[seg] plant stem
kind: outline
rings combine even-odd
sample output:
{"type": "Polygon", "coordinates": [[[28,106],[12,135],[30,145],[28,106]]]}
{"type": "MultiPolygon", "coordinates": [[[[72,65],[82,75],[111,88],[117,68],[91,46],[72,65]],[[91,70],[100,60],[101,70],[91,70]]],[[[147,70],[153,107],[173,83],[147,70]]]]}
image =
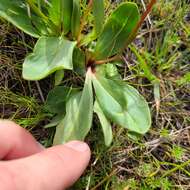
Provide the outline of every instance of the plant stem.
{"type": "Polygon", "coordinates": [[[185,167],[190,164],[190,160],[187,161],[181,164],[176,166],[176,167],[171,169],[171,170],[166,171],[166,173],[162,176],[163,178],[169,175],[177,170],[181,169],[185,167]]]}
{"type": "MultiPolygon", "coordinates": [[[[126,44],[127,47],[128,45],[135,37],[138,30],[146,18],[150,12],[151,12],[152,8],[157,1],[158,0],[151,0],[151,2],[147,5],[146,10],[142,15],[140,20],[137,25],[131,33],[131,35],[130,35],[126,44]]],[[[125,46],[124,50],[126,48],[125,46]]]]}
{"type": "Polygon", "coordinates": [[[99,187],[106,181],[118,172],[118,169],[113,170],[108,176],[107,176],[95,186],[90,190],[95,190],[99,188],[97,187],[99,187]]]}
{"type": "Polygon", "coordinates": [[[110,62],[120,59],[122,58],[118,55],[117,55],[115,56],[114,56],[110,58],[103,60],[101,60],[95,61],[96,66],[97,65],[99,65],[110,62]]]}
{"type": "MultiPolygon", "coordinates": [[[[142,15],[140,20],[137,25],[131,33],[131,35],[130,35],[128,40],[126,44],[128,45],[135,37],[138,30],[146,18],[147,16],[150,12],[153,6],[156,2],[158,0],[151,0],[151,1],[147,6],[146,10],[142,15]]],[[[117,55],[111,58],[107,58],[109,59],[96,61],[94,62],[98,65],[106,63],[117,60],[117,59],[121,59],[121,56],[117,55]]],[[[126,48],[126,46],[123,50],[122,48],[122,51],[126,48]]]]}

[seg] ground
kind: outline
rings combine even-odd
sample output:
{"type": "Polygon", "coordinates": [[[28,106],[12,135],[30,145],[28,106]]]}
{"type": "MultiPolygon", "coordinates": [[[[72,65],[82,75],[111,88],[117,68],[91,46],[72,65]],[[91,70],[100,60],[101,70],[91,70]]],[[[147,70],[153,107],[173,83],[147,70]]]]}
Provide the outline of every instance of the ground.
{"type": "MultiPolygon", "coordinates": [[[[126,49],[123,55],[124,63],[119,69],[125,81],[136,87],[149,103],[153,122],[150,130],[145,136],[137,138],[129,136],[127,131],[117,126],[113,126],[114,138],[112,145],[108,148],[104,146],[103,136],[98,125],[94,124],[92,129],[86,140],[89,144],[92,150],[92,157],[90,165],[85,173],[75,186],[70,189],[76,190],[93,190],[97,189],[122,190],[150,190],[154,189],[171,190],[177,189],[182,190],[186,190],[190,189],[190,5],[188,0],[159,0],[146,21],[141,28],[138,35],[131,48],[126,49]]],[[[34,134],[34,135],[43,145],[47,147],[51,146],[55,128],[46,129],[43,127],[52,118],[43,109],[43,103],[47,96],[48,92],[53,86],[53,77],[37,82],[31,82],[23,80],[21,73],[23,59],[27,53],[32,51],[35,43],[35,39],[31,38],[5,21],[0,19],[0,112],[0,118],[4,118],[13,120],[34,134]]],[[[136,0],[142,12],[144,1],[136,0]]],[[[76,76],[69,76],[72,80],[76,76]]]]}

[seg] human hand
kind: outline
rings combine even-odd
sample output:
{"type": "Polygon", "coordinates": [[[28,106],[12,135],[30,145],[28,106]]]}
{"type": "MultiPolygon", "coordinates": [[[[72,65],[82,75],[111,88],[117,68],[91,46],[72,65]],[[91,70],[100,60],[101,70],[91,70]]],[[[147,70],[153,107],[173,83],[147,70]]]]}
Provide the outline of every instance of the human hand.
{"type": "Polygon", "coordinates": [[[90,158],[90,150],[87,144],[82,142],[76,141],[72,141],[64,145],[60,145],[45,149],[39,145],[33,137],[24,129],[20,127],[14,123],[10,121],[0,120],[0,161],[0,183],[0,189],[5,190],[62,190],[72,185],[80,176],[88,165],[90,158]]]}

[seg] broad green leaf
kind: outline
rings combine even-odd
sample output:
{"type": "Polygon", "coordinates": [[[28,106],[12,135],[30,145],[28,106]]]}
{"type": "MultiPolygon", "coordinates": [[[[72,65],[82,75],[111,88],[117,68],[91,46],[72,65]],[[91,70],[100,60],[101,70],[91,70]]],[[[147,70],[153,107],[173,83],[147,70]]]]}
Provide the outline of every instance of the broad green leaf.
{"type": "Polygon", "coordinates": [[[40,8],[40,10],[43,10],[45,8],[47,11],[47,8],[51,6],[50,2],[49,1],[49,0],[48,1],[40,0],[30,0],[35,3],[36,3],[38,8],[40,8]]]}
{"type": "Polygon", "coordinates": [[[65,34],[68,33],[71,28],[71,19],[73,7],[73,0],[52,0],[50,1],[51,5],[49,9],[49,16],[53,23],[57,26],[62,27],[65,34]]]}
{"type": "Polygon", "coordinates": [[[94,23],[96,34],[97,35],[99,35],[101,32],[103,27],[104,21],[104,0],[94,0],[93,3],[93,9],[94,23]]]}
{"type": "Polygon", "coordinates": [[[70,97],[78,92],[78,89],[70,87],[62,86],[57,86],[49,92],[47,98],[44,108],[48,111],[54,114],[61,114],[65,113],[65,109],[66,101],[68,101],[70,97]]]}
{"type": "MultiPolygon", "coordinates": [[[[100,93],[101,92],[102,94],[101,101],[103,101],[105,105],[108,105],[109,107],[109,98],[110,98],[117,102],[122,107],[120,108],[125,108],[127,105],[127,101],[125,97],[124,92],[121,88],[122,86],[121,84],[117,83],[113,80],[105,78],[100,75],[96,74],[97,75],[93,75],[93,84],[95,88],[96,95],[100,93]],[[106,91],[105,92],[105,93],[102,92],[106,91]],[[110,94],[109,95],[109,96],[106,95],[110,94]]],[[[101,104],[100,105],[101,107],[101,104]]]]}
{"type": "Polygon", "coordinates": [[[50,6],[48,10],[49,14],[49,17],[53,23],[57,26],[61,26],[62,20],[62,5],[61,7],[62,0],[51,0],[50,2],[50,6]]]}
{"type": "Polygon", "coordinates": [[[139,94],[137,90],[121,81],[116,81],[93,75],[93,83],[95,90],[97,100],[99,104],[107,118],[119,125],[125,128],[127,128],[131,131],[141,134],[143,134],[147,132],[151,125],[151,120],[150,111],[147,103],[143,97],[139,94]],[[121,94],[120,95],[119,101],[117,94],[121,94]],[[112,93],[110,90],[110,86],[112,86],[112,93]]]}
{"type": "Polygon", "coordinates": [[[73,63],[74,71],[80,75],[85,75],[86,71],[85,64],[85,55],[83,51],[76,47],[74,50],[73,55],[73,63]]]}
{"type": "Polygon", "coordinates": [[[56,115],[50,122],[51,123],[49,123],[44,126],[44,128],[48,128],[55,127],[61,122],[64,116],[64,114],[58,114],[60,115],[56,115]]]}
{"type": "Polygon", "coordinates": [[[56,133],[54,139],[54,144],[62,144],[71,140],[84,140],[85,137],[89,131],[91,127],[92,122],[93,110],[93,96],[91,79],[91,75],[92,75],[90,70],[88,70],[84,86],[83,91],[78,93],[77,94],[72,96],[67,103],[66,108],[66,114],[64,118],[61,122],[57,127],[56,129],[56,133]]]}
{"type": "Polygon", "coordinates": [[[55,86],[56,86],[60,85],[64,77],[64,70],[59,70],[55,72],[55,86]]]}
{"type": "Polygon", "coordinates": [[[136,142],[137,142],[143,137],[139,134],[131,131],[129,131],[127,135],[130,139],[136,142]]]}
{"type": "Polygon", "coordinates": [[[117,68],[115,64],[107,63],[109,64],[104,64],[97,66],[96,67],[96,73],[101,76],[103,76],[107,78],[116,79],[121,79],[121,75],[119,73],[117,68]]]}
{"type": "Polygon", "coordinates": [[[34,52],[28,56],[26,58],[23,65],[23,77],[27,80],[39,80],[44,78],[50,74],[58,70],[65,69],[73,70],[72,58],[73,56],[73,51],[76,44],[77,43],[73,41],[69,41],[61,37],[41,37],[38,41],[34,49],[34,52]]]}
{"type": "Polygon", "coordinates": [[[19,0],[15,1],[16,0],[0,0],[0,17],[2,17],[13,24],[14,25],[25,32],[26,33],[34,37],[38,38],[40,35],[38,29],[33,26],[37,21],[39,24],[40,20],[38,17],[34,16],[33,15],[31,19],[28,15],[26,5],[23,4],[23,1],[19,0]],[[33,20],[34,22],[31,21],[33,20]]]}
{"type": "Polygon", "coordinates": [[[63,29],[64,33],[68,33],[71,29],[71,23],[72,15],[73,5],[73,1],[71,0],[67,1],[69,0],[63,0],[63,14],[62,12],[63,16],[63,29]]]}
{"type": "Polygon", "coordinates": [[[112,56],[118,53],[121,49],[125,47],[129,37],[131,33],[136,26],[140,18],[138,9],[137,4],[129,2],[125,2],[127,3],[123,3],[112,13],[104,27],[104,28],[98,40],[96,45],[94,54],[96,59],[104,59],[108,57],[112,56]]]}
{"type": "Polygon", "coordinates": [[[73,0],[73,7],[72,16],[71,25],[71,29],[72,35],[74,39],[77,39],[78,36],[80,31],[80,21],[81,13],[80,0],[73,0]]]}
{"type": "Polygon", "coordinates": [[[105,143],[106,146],[110,146],[110,145],[112,141],[113,136],[112,135],[112,130],[110,122],[108,120],[104,114],[100,106],[99,107],[99,103],[96,101],[95,100],[94,107],[94,112],[96,113],[98,117],[103,131],[105,143]]]}

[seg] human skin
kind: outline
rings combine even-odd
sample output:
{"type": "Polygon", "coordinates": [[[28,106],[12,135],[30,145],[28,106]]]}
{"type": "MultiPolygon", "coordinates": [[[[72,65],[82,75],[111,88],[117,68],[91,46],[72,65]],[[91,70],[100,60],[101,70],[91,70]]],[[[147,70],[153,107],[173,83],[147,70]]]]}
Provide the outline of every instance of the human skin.
{"type": "Polygon", "coordinates": [[[46,149],[41,146],[28,131],[27,131],[13,122],[5,120],[0,120],[0,185],[0,189],[5,190],[63,190],[69,187],[81,176],[88,164],[90,159],[90,150],[87,144],[83,142],[77,141],[72,141],[63,145],[56,146],[46,149]]]}

